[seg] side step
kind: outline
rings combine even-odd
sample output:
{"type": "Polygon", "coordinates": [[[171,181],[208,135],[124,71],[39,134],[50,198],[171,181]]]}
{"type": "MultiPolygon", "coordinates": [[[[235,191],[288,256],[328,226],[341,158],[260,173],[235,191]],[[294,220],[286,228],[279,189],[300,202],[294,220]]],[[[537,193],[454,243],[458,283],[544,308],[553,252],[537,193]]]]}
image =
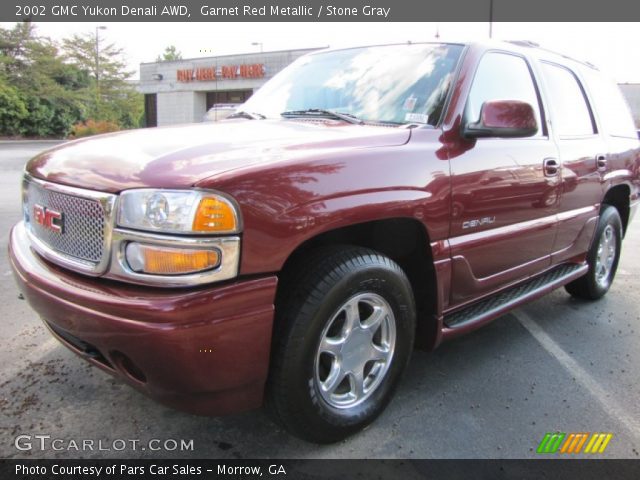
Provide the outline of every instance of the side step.
{"type": "Polygon", "coordinates": [[[524,282],[458,310],[444,316],[444,325],[450,329],[459,329],[476,323],[480,323],[505,313],[518,305],[543,295],[554,289],[582,276],[588,269],[588,265],[567,264],[556,267],[541,275],[532,278],[524,282]]]}

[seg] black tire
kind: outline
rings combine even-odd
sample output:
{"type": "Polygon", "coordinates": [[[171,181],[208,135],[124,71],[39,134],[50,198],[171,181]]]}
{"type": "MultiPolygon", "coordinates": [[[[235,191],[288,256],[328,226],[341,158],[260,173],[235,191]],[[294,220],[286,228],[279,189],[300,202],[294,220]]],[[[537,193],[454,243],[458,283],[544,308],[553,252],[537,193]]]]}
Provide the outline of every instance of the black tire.
{"type": "Polygon", "coordinates": [[[566,285],[565,288],[568,293],[577,298],[588,300],[596,300],[602,297],[607,293],[613,282],[617,268],[620,256],[622,241],[622,223],[618,212],[615,207],[608,205],[603,205],[592,243],[587,255],[587,260],[589,267],[588,272],[583,276],[566,285]],[[599,274],[597,266],[601,241],[603,235],[608,228],[612,233],[615,246],[615,252],[611,266],[607,269],[607,273],[599,278],[599,274]]]}
{"type": "MultiPolygon", "coordinates": [[[[390,259],[374,251],[359,247],[344,246],[318,249],[282,278],[276,308],[276,326],[268,391],[268,403],[278,422],[298,438],[317,443],[332,443],[343,439],[363,429],[381,413],[389,402],[409,360],[413,348],[416,318],[414,297],[409,280],[401,268],[390,259]],[[319,386],[321,363],[327,361],[319,343],[333,329],[353,339],[357,334],[344,332],[364,332],[367,319],[358,300],[369,296],[387,301],[384,312],[391,311],[392,315],[383,314],[386,334],[391,331],[390,322],[395,324],[394,344],[389,361],[380,362],[384,370],[376,386],[356,405],[350,408],[332,404],[322,396],[331,396],[326,390],[322,393],[319,386]],[[343,307],[348,304],[356,305],[358,322],[351,330],[344,326],[338,328],[343,307]]],[[[349,358],[345,349],[329,361],[346,365],[349,358]]],[[[353,377],[346,375],[346,379],[349,391],[355,383],[349,383],[353,377]]],[[[364,379],[369,379],[367,372],[368,363],[362,370],[364,379]]]]}

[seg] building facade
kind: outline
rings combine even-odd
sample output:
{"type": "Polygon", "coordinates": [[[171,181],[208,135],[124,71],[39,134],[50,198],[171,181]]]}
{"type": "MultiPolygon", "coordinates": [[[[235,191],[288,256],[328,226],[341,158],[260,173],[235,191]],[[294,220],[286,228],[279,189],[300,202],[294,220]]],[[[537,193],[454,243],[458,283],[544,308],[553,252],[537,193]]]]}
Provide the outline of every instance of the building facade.
{"type": "Polygon", "coordinates": [[[619,84],[620,88],[628,103],[631,109],[633,117],[635,122],[636,128],[640,129],[640,83],[626,83],[624,84],[619,84]]]}
{"type": "Polygon", "coordinates": [[[160,126],[203,121],[204,113],[215,104],[239,104],[245,101],[261,86],[278,72],[301,56],[316,49],[293,50],[221,56],[163,62],[144,63],[140,64],[140,76],[139,91],[145,95],[145,117],[147,126],[160,126]]]}

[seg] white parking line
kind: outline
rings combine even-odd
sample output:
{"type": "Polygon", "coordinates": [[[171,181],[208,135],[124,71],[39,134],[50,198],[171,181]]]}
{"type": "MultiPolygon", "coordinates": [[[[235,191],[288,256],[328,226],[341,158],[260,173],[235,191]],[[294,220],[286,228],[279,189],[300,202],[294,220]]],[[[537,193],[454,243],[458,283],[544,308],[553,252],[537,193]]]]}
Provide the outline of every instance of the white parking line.
{"type": "Polygon", "coordinates": [[[0,370],[0,385],[13,378],[21,371],[28,368],[30,364],[39,360],[61,344],[53,338],[49,338],[43,343],[29,351],[29,353],[19,358],[16,362],[11,364],[7,367],[0,370]]]}
{"type": "Polygon", "coordinates": [[[518,320],[540,344],[543,348],[557,360],[571,375],[582,386],[596,399],[604,411],[610,416],[614,418],[635,438],[640,439],[640,423],[639,419],[630,414],[617,402],[612,398],[610,394],[575,360],[567,353],[543,330],[537,322],[521,309],[511,312],[518,320]]]}

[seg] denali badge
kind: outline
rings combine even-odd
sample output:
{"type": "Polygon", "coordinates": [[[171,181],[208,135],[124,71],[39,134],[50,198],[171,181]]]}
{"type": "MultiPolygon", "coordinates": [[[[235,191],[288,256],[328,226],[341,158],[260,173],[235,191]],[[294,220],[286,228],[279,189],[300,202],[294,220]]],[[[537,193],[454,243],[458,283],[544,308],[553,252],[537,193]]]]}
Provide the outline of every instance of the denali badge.
{"type": "Polygon", "coordinates": [[[45,228],[58,233],[64,233],[64,214],[35,203],[33,210],[34,221],[45,228]]]}
{"type": "Polygon", "coordinates": [[[491,217],[486,217],[479,219],[475,219],[466,221],[462,223],[462,228],[465,229],[478,227],[486,225],[493,224],[495,221],[495,216],[491,217]]]}

